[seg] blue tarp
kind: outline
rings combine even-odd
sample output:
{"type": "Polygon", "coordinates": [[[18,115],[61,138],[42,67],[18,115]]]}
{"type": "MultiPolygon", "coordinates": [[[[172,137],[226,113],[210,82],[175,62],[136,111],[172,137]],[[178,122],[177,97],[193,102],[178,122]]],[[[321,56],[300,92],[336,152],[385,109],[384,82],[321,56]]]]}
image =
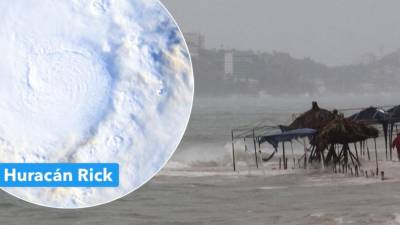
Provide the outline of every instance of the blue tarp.
{"type": "Polygon", "coordinates": [[[374,107],[370,107],[366,109],[365,109],[350,116],[349,118],[354,121],[374,121],[382,123],[388,120],[390,116],[388,113],[381,109],[374,107]]]}
{"type": "Polygon", "coordinates": [[[291,130],[286,132],[280,133],[264,136],[259,140],[260,144],[266,142],[270,143],[274,148],[277,148],[279,143],[282,142],[290,141],[294,139],[306,137],[311,138],[314,136],[317,131],[315,129],[305,128],[300,128],[302,129],[291,130]]]}

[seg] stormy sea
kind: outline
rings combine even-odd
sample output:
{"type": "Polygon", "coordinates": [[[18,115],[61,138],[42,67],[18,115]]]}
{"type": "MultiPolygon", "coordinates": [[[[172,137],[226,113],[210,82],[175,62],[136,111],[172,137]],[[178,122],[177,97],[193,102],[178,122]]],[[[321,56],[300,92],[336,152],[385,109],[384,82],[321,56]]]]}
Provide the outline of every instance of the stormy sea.
{"type": "MultiPolygon", "coordinates": [[[[231,129],[242,125],[255,124],[259,121],[272,125],[287,124],[291,122],[292,116],[310,109],[312,100],[317,100],[321,107],[329,109],[351,109],[379,105],[397,105],[396,95],[383,93],[378,95],[332,95],[328,98],[316,96],[272,96],[196,98],[191,119],[184,138],[175,154],[166,167],[155,177],[137,191],[123,198],[109,204],[92,208],[73,210],[58,210],[35,206],[1,192],[0,197],[0,224],[56,224],[60,225],[83,224],[184,224],[332,224],[400,224],[400,164],[395,153],[392,161],[386,161],[383,138],[378,139],[378,157],[380,169],[385,171],[385,180],[373,175],[356,177],[345,174],[334,173],[328,168],[321,170],[318,165],[311,165],[306,171],[290,159],[298,159],[303,150],[301,145],[295,143],[289,154],[289,168],[285,171],[279,169],[278,161],[281,151],[270,162],[262,163],[256,168],[251,143],[237,143],[237,172],[232,170],[231,139],[231,129]]],[[[364,171],[373,171],[375,161],[362,158],[364,171]]],[[[262,152],[269,153],[273,148],[265,144],[261,148],[262,152]]]]}

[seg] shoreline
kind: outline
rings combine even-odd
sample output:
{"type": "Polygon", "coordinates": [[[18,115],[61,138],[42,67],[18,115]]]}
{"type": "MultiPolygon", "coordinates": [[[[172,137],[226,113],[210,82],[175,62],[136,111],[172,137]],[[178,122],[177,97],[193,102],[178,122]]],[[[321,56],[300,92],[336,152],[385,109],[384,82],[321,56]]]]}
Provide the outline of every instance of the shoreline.
{"type": "MultiPolygon", "coordinates": [[[[346,173],[334,173],[332,167],[328,166],[326,169],[314,168],[305,169],[299,168],[294,169],[290,168],[287,170],[271,169],[271,166],[275,163],[267,163],[269,168],[265,167],[258,169],[254,167],[239,167],[235,173],[232,168],[220,166],[216,167],[198,167],[176,168],[164,168],[155,178],[161,178],[179,177],[186,178],[201,179],[209,177],[214,179],[218,178],[226,180],[241,180],[243,179],[260,181],[261,182],[265,180],[278,180],[283,181],[287,179],[295,180],[297,182],[290,182],[291,185],[307,187],[329,186],[332,185],[336,186],[359,185],[369,184],[394,183],[400,182],[400,162],[394,161],[379,161],[379,167],[380,171],[384,171],[384,180],[382,180],[380,172],[378,175],[371,176],[370,172],[368,177],[364,175],[355,176],[355,174],[346,173]]],[[[363,161],[361,169],[368,171],[374,171],[374,163],[366,161],[363,161]]]]}

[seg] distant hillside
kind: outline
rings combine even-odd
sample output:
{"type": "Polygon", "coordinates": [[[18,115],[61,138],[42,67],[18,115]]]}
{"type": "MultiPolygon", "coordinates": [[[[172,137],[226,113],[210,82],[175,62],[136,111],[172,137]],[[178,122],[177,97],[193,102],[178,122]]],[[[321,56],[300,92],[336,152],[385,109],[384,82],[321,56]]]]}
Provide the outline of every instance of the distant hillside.
{"type": "Polygon", "coordinates": [[[237,94],[255,94],[264,93],[273,95],[288,94],[303,94],[307,93],[311,94],[335,92],[333,93],[345,93],[385,92],[398,91],[400,88],[400,51],[389,54],[379,59],[363,64],[352,65],[336,67],[329,67],[309,59],[297,59],[290,56],[289,54],[276,52],[272,53],[259,53],[238,51],[234,51],[234,54],[250,56],[250,60],[246,61],[246,74],[239,79],[225,75],[224,64],[224,50],[206,50],[202,49],[197,57],[193,57],[193,62],[196,84],[196,93],[199,95],[226,95],[234,93],[237,94]]]}

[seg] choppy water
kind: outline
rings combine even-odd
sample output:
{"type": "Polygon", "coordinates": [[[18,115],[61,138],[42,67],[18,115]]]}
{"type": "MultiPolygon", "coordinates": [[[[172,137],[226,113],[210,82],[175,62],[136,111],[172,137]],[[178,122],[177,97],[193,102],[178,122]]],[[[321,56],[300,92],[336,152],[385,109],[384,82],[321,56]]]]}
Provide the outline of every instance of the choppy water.
{"type": "Polygon", "coordinates": [[[133,194],[107,205],[88,209],[76,210],[55,210],[38,207],[18,201],[3,193],[0,194],[0,223],[9,225],[38,224],[46,225],[55,224],[59,225],[84,224],[175,224],[230,224],[358,224],[362,225],[373,224],[400,224],[400,204],[399,183],[387,183],[352,185],[348,186],[342,185],[314,187],[301,185],[302,177],[291,175],[285,175],[267,178],[229,176],[181,177],[162,176],[156,178],[133,194]]]}
{"type": "MultiPolygon", "coordinates": [[[[241,176],[229,174],[223,175],[204,174],[202,167],[187,168],[195,161],[216,162],[207,164],[209,168],[219,165],[218,160],[226,159],[225,170],[230,170],[230,146],[226,146],[230,140],[229,131],[232,127],[242,125],[266,117],[271,117],[273,122],[278,123],[290,121],[291,112],[300,112],[308,108],[308,98],[300,100],[286,99],[286,104],[274,105],[274,99],[270,99],[262,104],[258,105],[259,99],[245,99],[242,103],[235,99],[220,101],[197,100],[188,130],[179,150],[168,165],[169,169],[162,171],[166,175],[158,176],[134,193],[110,204],[93,208],[76,210],[57,210],[39,207],[18,200],[0,191],[0,224],[16,225],[33,224],[45,225],[50,224],[64,225],[81,224],[107,224],[111,225],[132,224],[200,224],[227,224],[231,225],[254,224],[360,224],[400,224],[400,181],[376,182],[369,183],[361,182],[349,185],[345,182],[320,181],[325,185],[317,185],[321,175],[311,174],[305,175],[247,176],[245,172],[241,176]],[[188,174],[183,173],[179,176],[170,176],[171,167],[174,171],[191,170],[188,174]],[[193,171],[198,171],[200,175],[194,175],[193,171]],[[184,169],[179,169],[178,165],[183,165],[184,169]],[[314,177],[314,182],[307,182],[314,177]]],[[[341,105],[345,107],[353,105],[350,101],[341,105]]],[[[359,105],[367,105],[367,99],[359,105]]],[[[342,178],[350,181],[354,178],[342,178]]],[[[389,98],[386,103],[391,103],[389,98]]]]}
{"type": "MultiPolygon", "coordinates": [[[[255,97],[237,97],[195,98],[194,106],[191,118],[185,136],[171,161],[185,164],[211,162],[215,162],[225,165],[230,162],[231,154],[230,133],[231,129],[244,125],[254,124],[263,119],[267,125],[288,125],[292,120],[293,114],[297,114],[305,111],[311,108],[311,101],[317,100],[321,108],[326,108],[330,110],[337,109],[359,108],[373,106],[381,106],[396,105],[400,104],[398,100],[397,94],[374,94],[344,96],[339,94],[330,94],[318,96],[285,96],[275,97],[271,96],[255,97]]],[[[383,149],[384,145],[383,137],[377,141],[378,149],[383,149]]],[[[244,152],[244,144],[238,143],[238,152],[244,152]]],[[[356,112],[356,110],[341,111],[346,115],[350,115],[356,112]]],[[[272,150],[272,147],[268,145],[262,145],[269,154],[272,150]]],[[[247,144],[250,150],[252,144],[251,141],[247,144]]],[[[298,148],[303,151],[302,144],[298,148]]]]}

